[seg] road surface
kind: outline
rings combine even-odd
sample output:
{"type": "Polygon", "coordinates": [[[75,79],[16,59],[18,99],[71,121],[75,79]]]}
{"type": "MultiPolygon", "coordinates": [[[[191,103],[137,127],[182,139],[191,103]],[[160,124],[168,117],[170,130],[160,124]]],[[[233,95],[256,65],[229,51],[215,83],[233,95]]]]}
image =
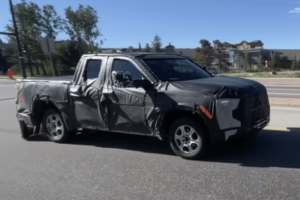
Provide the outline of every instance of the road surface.
{"type": "MultiPolygon", "coordinates": [[[[300,161],[299,157],[300,147],[300,133],[281,131],[262,131],[256,139],[240,142],[231,142],[210,149],[207,157],[200,161],[192,161],[184,160],[174,155],[168,145],[155,138],[111,133],[104,133],[79,135],[71,142],[67,144],[55,144],[41,137],[34,141],[25,141],[21,139],[20,132],[15,115],[14,94],[13,84],[6,84],[2,81],[0,87],[0,200],[34,200],[47,199],[51,200],[68,199],[78,200],[119,199],[183,199],[210,199],[214,200],[223,199],[279,199],[292,200],[300,198],[300,161]]],[[[290,110],[275,107],[271,112],[271,126],[287,126],[297,128],[300,111],[296,109],[290,110]]]]}
{"type": "Polygon", "coordinates": [[[300,84],[299,86],[293,85],[288,85],[290,86],[284,85],[265,85],[267,89],[269,97],[287,98],[299,98],[300,100],[300,84]]]}

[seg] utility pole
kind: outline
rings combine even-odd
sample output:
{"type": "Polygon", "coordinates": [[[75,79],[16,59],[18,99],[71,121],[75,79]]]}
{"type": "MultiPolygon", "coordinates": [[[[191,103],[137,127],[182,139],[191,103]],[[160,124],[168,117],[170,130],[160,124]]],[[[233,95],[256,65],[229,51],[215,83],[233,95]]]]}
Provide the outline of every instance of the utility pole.
{"type": "Polygon", "coordinates": [[[10,6],[13,22],[15,32],[14,34],[16,38],[17,42],[19,58],[19,62],[22,70],[23,78],[27,78],[26,74],[25,67],[23,60],[24,58],[22,52],[22,50],[20,44],[19,36],[17,27],[15,18],[14,11],[13,7],[12,0],[9,0],[10,6]]]}

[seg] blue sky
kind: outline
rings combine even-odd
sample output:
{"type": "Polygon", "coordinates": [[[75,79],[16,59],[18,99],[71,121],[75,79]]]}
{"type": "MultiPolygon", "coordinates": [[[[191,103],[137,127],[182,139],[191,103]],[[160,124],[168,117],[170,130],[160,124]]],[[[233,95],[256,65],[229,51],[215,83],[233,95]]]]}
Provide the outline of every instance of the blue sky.
{"type": "MultiPolygon", "coordinates": [[[[296,1],[282,0],[217,0],[83,0],[52,0],[48,3],[54,5],[59,14],[64,18],[64,9],[70,5],[75,10],[80,3],[84,5],[89,5],[97,9],[99,16],[99,27],[103,35],[99,39],[107,39],[103,47],[112,47],[121,48],[131,46],[137,47],[140,41],[143,47],[147,42],[151,43],[156,33],[162,38],[163,46],[166,46],[169,42],[178,48],[193,48],[198,47],[200,39],[207,39],[211,41],[217,39],[231,43],[238,43],[244,40],[250,41],[255,40],[260,40],[265,44],[264,48],[277,49],[300,49],[300,0],[296,1]]],[[[0,5],[0,31],[5,31],[5,26],[11,19],[8,0],[1,0],[0,5]]],[[[46,4],[44,0],[31,0],[41,6],[46,4]]],[[[57,39],[68,39],[68,36],[64,33],[60,33],[57,39]]],[[[20,0],[13,0],[14,4],[20,2],[20,0]]],[[[6,37],[0,36],[1,39],[6,37]]]]}

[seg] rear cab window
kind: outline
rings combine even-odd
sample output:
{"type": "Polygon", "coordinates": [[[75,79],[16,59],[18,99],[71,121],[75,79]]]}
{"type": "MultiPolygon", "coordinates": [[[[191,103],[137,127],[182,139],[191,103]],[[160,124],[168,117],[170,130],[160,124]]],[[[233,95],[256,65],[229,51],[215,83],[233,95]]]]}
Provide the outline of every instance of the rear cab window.
{"type": "Polygon", "coordinates": [[[99,77],[99,75],[101,68],[102,60],[98,60],[98,59],[96,60],[88,60],[86,66],[84,73],[84,79],[87,83],[88,84],[95,80],[99,77]]]}

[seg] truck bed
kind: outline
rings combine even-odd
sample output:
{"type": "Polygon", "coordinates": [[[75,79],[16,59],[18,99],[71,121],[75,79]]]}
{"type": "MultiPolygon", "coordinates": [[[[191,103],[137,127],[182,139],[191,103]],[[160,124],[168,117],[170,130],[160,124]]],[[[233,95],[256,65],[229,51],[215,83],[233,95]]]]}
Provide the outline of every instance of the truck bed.
{"type": "Polygon", "coordinates": [[[67,82],[71,82],[73,79],[73,75],[68,75],[70,76],[64,76],[48,77],[33,77],[25,79],[17,79],[16,82],[37,82],[52,81],[67,82]]]}

